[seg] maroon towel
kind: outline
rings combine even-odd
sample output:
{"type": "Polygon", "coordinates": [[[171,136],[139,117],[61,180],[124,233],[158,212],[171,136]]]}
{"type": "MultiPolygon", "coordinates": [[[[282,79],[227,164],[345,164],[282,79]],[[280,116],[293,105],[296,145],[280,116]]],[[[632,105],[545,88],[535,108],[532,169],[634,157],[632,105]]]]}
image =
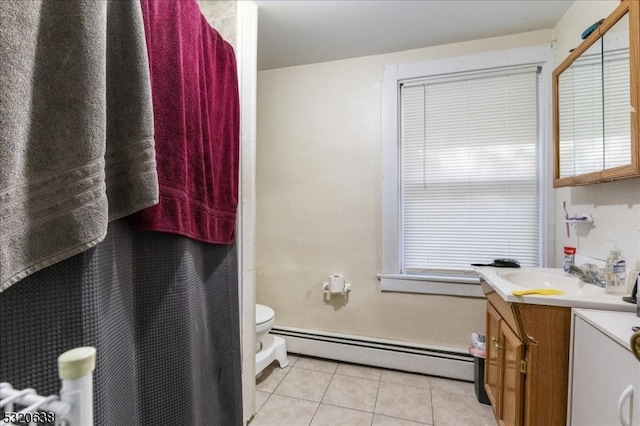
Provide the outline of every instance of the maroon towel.
{"type": "Polygon", "coordinates": [[[180,234],[194,239],[211,243],[233,243],[235,239],[235,226],[238,191],[240,117],[237,70],[233,49],[208,23],[201,13],[196,0],[181,0],[165,1],[141,0],[150,66],[156,142],[156,156],[159,186],[159,204],[131,215],[128,222],[142,229],[180,234]]]}

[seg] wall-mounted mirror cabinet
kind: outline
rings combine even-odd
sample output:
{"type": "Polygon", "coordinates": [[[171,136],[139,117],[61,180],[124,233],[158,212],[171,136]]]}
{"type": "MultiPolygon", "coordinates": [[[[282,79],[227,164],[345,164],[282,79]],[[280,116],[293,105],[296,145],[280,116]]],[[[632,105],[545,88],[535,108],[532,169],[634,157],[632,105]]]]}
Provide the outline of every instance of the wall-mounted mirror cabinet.
{"type": "Polygon", "coordinates": [[[637,108],[640,98],[638,94],[640,73],[640,29],[639,24],[640,2],[633,0],[623,0],[610,16],[605,19],[553,72],[554,156],[554,187],[582,185],[640,176],[640,157],[637,108]]]}

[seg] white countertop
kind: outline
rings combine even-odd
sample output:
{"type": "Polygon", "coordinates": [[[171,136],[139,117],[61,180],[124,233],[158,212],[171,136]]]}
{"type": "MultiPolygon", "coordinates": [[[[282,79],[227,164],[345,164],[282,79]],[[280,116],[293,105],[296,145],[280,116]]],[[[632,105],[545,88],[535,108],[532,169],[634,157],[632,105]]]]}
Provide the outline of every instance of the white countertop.
{"type": "Polygon", "coordinates": [[[525,289],[526,287],[516,285],[502,278],[499,273],[507,271],[530,271],[534,272],[538,271],[543,273],[556,274],[561,277],[565,275],[562,269],[546,268],[499,268],[487,266],[474,268],[479,275],[499,294],[501,298],[508,302],[571,307],[615,311],[636,312],[636,305],[623,301],[621,295],[613,295],[605,294],[604,289],[590,285],[592,288],[588,294],[578,295],[567,294],[557,295],[543,295],[535,294],[523,296],[513,296],[512,291],[525,289]]]}
{"type": "Polygon", "coordinates": [[[584,309],[574,309],[573,313],[587,322],[599,330],[619,344],[630,351],[630,340],[633,333],[631,326],[640,326],[640,318],[633,313],[623,312],[615,312],[598,310],[584,309]]]}

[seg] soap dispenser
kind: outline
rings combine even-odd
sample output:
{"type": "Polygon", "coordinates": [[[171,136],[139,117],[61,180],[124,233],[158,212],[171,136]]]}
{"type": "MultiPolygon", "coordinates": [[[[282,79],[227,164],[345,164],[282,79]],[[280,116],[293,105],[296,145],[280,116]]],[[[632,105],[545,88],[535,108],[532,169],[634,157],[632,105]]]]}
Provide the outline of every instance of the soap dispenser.
{"type": "Polygon", "coordinates": [[[606,284],[605,289],[605,293],[610,294],[625,294],[627,290],[626,273],[626,262],[616,244],[614,242],[614,247],[610,252],[606,260],[605,269],[605,280],[606,284]]]}

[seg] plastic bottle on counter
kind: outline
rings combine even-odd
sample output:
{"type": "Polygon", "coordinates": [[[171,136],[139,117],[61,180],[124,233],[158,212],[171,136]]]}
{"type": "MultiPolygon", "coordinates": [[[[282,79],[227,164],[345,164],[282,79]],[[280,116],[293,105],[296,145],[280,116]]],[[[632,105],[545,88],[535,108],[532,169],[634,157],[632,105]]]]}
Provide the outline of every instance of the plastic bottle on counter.
{"type": "Polygon", "coordinates": [[[571,266],[575,265],[575,258],[576,248],[574,247],[565,246],[564,249],[564,258],[563,269],[566,275],[571,275],[571,270],[570,272],[571,266]]]}
{"type": "Polygon", "coordinates": [[[626,269],[626,262],[619,249],[615,245],[609,254],[606,260],[605,271],[605,278],[606,284],[605,289],[605,293],[610,294],[624,294],[627,292],[626,269]]]}

